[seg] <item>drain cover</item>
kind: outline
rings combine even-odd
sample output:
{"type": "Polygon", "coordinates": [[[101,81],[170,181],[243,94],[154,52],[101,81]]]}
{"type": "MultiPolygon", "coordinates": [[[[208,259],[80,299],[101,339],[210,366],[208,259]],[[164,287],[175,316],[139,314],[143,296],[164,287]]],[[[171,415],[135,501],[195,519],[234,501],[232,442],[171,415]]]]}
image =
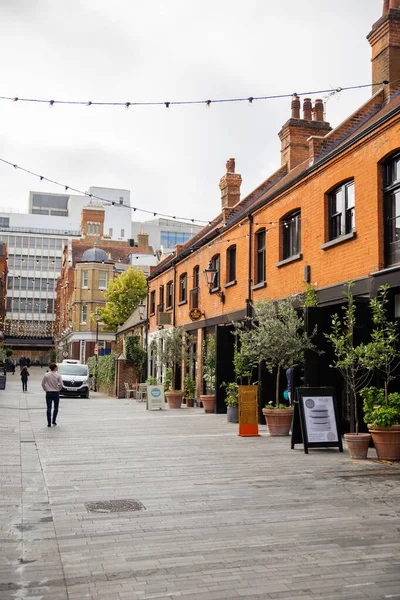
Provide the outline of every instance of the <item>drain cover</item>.
{"type": "Polygon", "coordinates": [[[91,502],[85,503],[85,507],[89,512],[104,513],[129,512],[132,511],[137,511],[145,509],[144,505],[140,502],[136,500],[131,500],[119,500],[105,501],[91,502]]]}

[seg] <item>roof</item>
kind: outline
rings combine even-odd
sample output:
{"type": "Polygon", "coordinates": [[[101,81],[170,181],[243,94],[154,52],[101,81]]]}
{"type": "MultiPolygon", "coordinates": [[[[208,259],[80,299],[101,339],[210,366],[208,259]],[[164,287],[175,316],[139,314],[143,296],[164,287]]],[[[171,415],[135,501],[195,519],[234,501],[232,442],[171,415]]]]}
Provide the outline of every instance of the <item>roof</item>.
{"type": "Polygon", "coordinates": [[[336,155],[379,126],[382,122],[400,114],[400,90],[395,93],[387,104],[383,103],[383,93],[379,89],[369,100],[337,127],[325,136],[325,140],[320,152],[314,159],[311,165],[309,158],[288,172],[285,165],[279,169],[234,207],[224,225],[222,214],[217,217],[182,246],[170,256],[165,259],[154,269],[149,277],[149,281],[187,256],[191,252],[203,246],[222,232],[222,224],[224,230],[235,225],[244,218],[265,205],[284,191],[323,165],[336,155]]]}
{"type": "Polygon", "coordinates": [[[96,246],[86,250],[82,255],[81,262],[94,262],[101,263],[110,262],[108,256],[106,252],[100,248],[96,246]]]}

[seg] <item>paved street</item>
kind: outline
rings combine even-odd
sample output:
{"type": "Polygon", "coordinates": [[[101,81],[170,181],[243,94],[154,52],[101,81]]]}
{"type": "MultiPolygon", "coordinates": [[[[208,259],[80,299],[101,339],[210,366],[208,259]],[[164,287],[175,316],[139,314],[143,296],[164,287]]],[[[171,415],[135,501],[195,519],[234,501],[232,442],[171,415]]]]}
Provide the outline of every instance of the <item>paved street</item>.
{"type": "Polygon", "coordinates": [[[269,438],[263,426],[259,438],[238,438],[236,425],[228,424],[224,415],[206,415],[199,409],[147,413],[143,404],[130,400],[118,400],[94,394],[89,400],[62,398],[57,427],[47,428],[44,396],[40,388],[41,368],[32,368],[27,394],[21,393],[19,375],[8,375],[7,389],[0,392],[0,599],[103,600],[167,598],[181,600],[247,598],[298,600],[338,600],[400,598],[400,466],[374,462],[372,450],[368,462],[354,462],[336,450],[291,451],[288,438],[269,438]]]}

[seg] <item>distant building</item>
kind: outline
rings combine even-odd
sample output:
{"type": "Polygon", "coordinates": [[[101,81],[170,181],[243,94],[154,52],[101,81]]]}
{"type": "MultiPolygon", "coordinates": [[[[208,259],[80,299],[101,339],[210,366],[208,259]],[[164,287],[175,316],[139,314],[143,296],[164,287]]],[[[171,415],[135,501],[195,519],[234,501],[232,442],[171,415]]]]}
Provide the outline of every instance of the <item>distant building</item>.
{"type": "Polygon", "coordinates": [[[141,222],[132,222],[132,238],[136,241],[141,231],[144,230],[149,237],[149,243],[157,253],[168,254],[172,253],[175,249],[175,245],[183,244],[196,234],[203,227],[191,223],[164,218],[158,218],[141,222]]]}
{"type": "Polygon", "coordinates": [[[8,273],[7,254],[7,247],[5,243],[0,243],[0,339],[4,339],[5,320],[6,314],[6,300],[7,278],[8,273]]]}

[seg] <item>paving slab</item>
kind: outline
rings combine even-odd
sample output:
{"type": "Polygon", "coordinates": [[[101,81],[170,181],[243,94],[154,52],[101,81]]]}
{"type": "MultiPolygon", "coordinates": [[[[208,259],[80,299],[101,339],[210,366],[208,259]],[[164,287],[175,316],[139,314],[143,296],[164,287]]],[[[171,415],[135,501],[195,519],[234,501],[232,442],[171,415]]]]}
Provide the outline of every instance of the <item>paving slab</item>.
{"type": "Polygon", "coordinates": [[[115,399],[93,392],[90,399],[61,398],[57,427],[47,428],[44,396],[39,383],[46,369],[32,367],[28,393],[22,393],[19,375],[8,375],[6,390],[0,392],[0,599],[50,600],[191,599],[257,598],[291,600],[339,600],[400,598],[400,465],[380,463],[370,448],[368,461],[355,461],[333,449],[312,450],[305,456],[300,446],[291,451],[289,438],[270,438],[263,425],[257,438],[238,437],[236,424],[227,424],[225,415],[207,415],[199,408],[148,412],[143,404],[131,399],[115,399]]]}

